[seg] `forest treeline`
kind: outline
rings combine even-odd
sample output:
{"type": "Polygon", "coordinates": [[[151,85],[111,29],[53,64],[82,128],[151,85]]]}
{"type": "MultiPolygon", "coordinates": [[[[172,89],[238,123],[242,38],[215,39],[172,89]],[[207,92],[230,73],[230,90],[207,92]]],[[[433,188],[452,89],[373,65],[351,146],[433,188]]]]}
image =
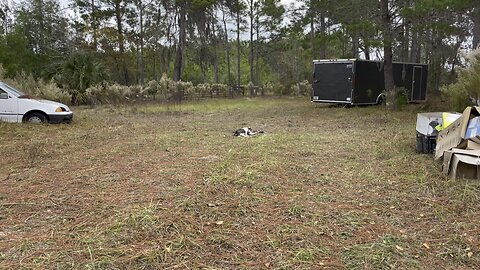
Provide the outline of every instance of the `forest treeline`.
{"type": "Polygon", "coordinates": [[[3,67],[5,77],[27,76],[52,82],[76,95],[84,93],[87,89],[105,81],[122,85],[136,85],[145,86],[151,81],[160,81],[164,74],[174,81],[184,81],[196,84],[250,85],[259,86],[275,84],[283,93],[289,93],[300,82],[311,79],[312,59],[348,58],[381,59],[388,65],[388,60],[429,63],[429,92],[438,91],[442,85],[456,80],[456,68],[463,65],[461,49],[469,50],[478,45],[480,40],[480,2],[476,0],[300,0],[290,4],[274,0],[71,0],[66,7],[54,0],[0,0],[0,62],[3,67]]]}

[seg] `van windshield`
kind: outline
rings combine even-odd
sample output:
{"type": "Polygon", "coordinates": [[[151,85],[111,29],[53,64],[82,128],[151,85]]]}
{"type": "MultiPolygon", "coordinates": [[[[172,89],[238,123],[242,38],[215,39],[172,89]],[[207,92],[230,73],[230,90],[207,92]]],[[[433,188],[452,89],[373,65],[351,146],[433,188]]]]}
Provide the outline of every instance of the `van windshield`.
{"type": "Polygon", "coordinates": [[[17,97],[23,96],[26,95],[22,92],[4,83],[0,82],[0,87],[5,89],[6,90],[7,90],[17,97]]]}

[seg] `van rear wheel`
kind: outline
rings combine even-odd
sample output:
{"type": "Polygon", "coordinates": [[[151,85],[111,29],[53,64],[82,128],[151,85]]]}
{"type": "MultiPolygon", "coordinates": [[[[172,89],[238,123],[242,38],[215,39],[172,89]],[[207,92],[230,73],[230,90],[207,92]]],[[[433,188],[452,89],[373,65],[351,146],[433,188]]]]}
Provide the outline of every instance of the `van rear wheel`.
{"type": "Polygon", "coordinates": [[[28,115],[27,116],[25,120],[25,121],[29,123],[33,123],[37,124],[46,122],[46,117],[42,114],[34,112],[28,115]]]}

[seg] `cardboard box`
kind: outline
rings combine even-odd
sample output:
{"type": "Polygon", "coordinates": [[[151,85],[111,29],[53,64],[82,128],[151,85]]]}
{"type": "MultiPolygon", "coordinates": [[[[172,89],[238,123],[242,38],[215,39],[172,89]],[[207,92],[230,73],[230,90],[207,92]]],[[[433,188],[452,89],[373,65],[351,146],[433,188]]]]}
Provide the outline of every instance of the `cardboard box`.
{"type": "Polygon", "coordinates": [[[466,131],[465,138],[465,139],[469,139],[475,142],[480,143],[480,138],[477,137],[480,136],[480,117],[475,117],[470,120],[466,131]]]}
{"type": "Polygon", "coordinates": [[[480,150],[468,150],[458,149],[454,148],[453,150],[445,151],[444,155],[443,172],[451,178],[454,179],[460,179],[464,178],[469,179],[480,179],[480,150]]]}
{"type": "Polygon", "coordinates": [[[444,111],[443,115],[442,120],[443,118],[442,129],[442,130],[446,128],[454,122],[459,118],[460,118],[462,114],[458,113],[445,113],[444,111]]]}
{"type": "Polygon", "coordinates": [[[465,149],[468,150],[480,150],[480,144],[472,141],[470,140],[468,140],[465,146],[465,149]]]}
{"type": "Polygon", "coordinates": [[[437,142],[435,152],[435,160],[439,159],[443,156],[445,151],[449,151],[453,148],[465,148],[466,141],[465,138],[466,131],[470,120],[475,117],[480,116],[480,107],[467,107],[462,114],[462,116],[445,129],[440,132],[437,137],[437,142]]]}

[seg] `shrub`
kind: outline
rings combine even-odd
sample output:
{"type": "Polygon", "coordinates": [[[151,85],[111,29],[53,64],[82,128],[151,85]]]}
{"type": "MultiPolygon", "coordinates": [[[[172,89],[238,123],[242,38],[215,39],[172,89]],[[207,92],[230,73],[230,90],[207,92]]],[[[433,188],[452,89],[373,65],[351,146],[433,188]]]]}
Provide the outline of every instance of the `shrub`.
{"type": "Polygon", "coordinates": [[[180,81],[176,82],[172,82],[172,83],[174,86],[173,88],[174,90],[169,98],[170,99],[175,101],[180,102],[185,99],[185,93],[193,93],[193,92],[195,89],[192,83],[191,82],[187,82],[180,81]]]}
{"type": "Polygon", "coordinates": [[[140,100],[144,98],[145,91],[141,85],[133,85],[128,87],[128,92],[126,92],[127,101],[128,100],[134,101],[136,100],[140,100]]]}
{"type": "Polygon", "coordinates": [[[446,86],[442,87],[441,92],[447,96],[450,100],[455,110],[459,111],[463,111],[465,107],[475,104],[479,105],[480,97],[480,48],[470,53],[470,54],[465,57],[466,61],[466,67],[460,70],[458,74],[458,79],[456,83],[446,86]]]}
{"type": "Polygon", "coordinates": [[[159,93],[164,100],[169,99],[169,93],[173,92],[174,90],[174,82],[168,78],[168,76],[164,73],[161,78],[159,82],[159,93]]]}
{"type": "Polygon", "coordinates": [[[71,99],[71,95],[62,89],[57,86],[53,79],[45,83],[43,80],[35,80],[31,74],[27,75],[24,71],[16,75],[15,79],[8,79],[4,77],[3,69],[0,64],[0,80],[18,89],[26,94],[54,101],[60,102],[66,104],[70,104],[71,99]]]}
{"type": "Polygon", "coordinates": [[[270,81],[268,81],[268,82],[264,84],[262,88],[263,88],[264,95],[265,94],[274,94],[275,92],[275,85],[270,81]]]}
{"type": "Polygon", "coordinates": [[[309,81],[305,80],[298,83],[300,90],[301,95],[306,96],[310,96],[312,93],[312,85],[309,81]]]}
{"type": "Polygon", "coordinates": [[[291,86],[291,94],[293,94],[299,96],[307,96],[311,95],[312,91],[312,85],[306,80],[299,82],[291,86]]]}
{"type": "Polygon", "coordinates": [[[395,107],[400,110],[401,110],[407,106],[408,104],[408,92],[406,88],[396,88],[395,91],[395,107]]]}
{"type": "Polygon", "coordinates": [[[160,90],[160,85],[158,81],[153,80],[148,82],[146,87],[145,87],[144,91],[147,96],[153,98],[151,99],[155,100],[156,96],[159,92],[160,90]]]}
{"type": "MultiPolygon", "coordinates": [[[[198,84],[194,89],[194,90],[197,94],[204,95],[210,95],[211,93],[211,85],[207,83],[202,83],[204,84],[198,84]]],[[[194,94],[192,93],[187,93],[190,94],[194,94]]]]}
{"type": "Polygon", "coordinates": [[[131,90],[128,86],[124,86],[117,84],[108,85],[104,84],[97,84],[86,89],[86,101],[92,105],[103,104],[112,104],[124,102],[130,100],[133,95],[131,90]]]}
{"type": "Polygon", "coordinates": [[[225,84],[212,84],[211,87],[211,91],[213,95],[218,95],[225,96],[229,95],[229,86],[225,84]]]}
{"type": "Polygon", "coordinates": [[[124,101],[130,100],[131,92],[130,88],[128,86],[120,85],[116,83],[115,84],[107,86],[106,88],[106,92],[104,96],[104,99],[106,101],[101,103],[120,103],[124,101]]]}
{"type": "Polygon", "coordinates": [[[248,92],[249,95],[252,96],[256,95],[255,87],[254,83],[250,81],[245,87],[245,88],[248,92]]]}
{"type": "Polygon", "coordinates": [[[62,89],[57,86],[53,79],[48,82],[49,83],[44,83],[43,81],[39,81],[39,87],[36,88],[37,92],[32,94],[41,97],[47,99],[60,102],[66,104],[70,104],[71,100],[71,95],[62,89]]]}

